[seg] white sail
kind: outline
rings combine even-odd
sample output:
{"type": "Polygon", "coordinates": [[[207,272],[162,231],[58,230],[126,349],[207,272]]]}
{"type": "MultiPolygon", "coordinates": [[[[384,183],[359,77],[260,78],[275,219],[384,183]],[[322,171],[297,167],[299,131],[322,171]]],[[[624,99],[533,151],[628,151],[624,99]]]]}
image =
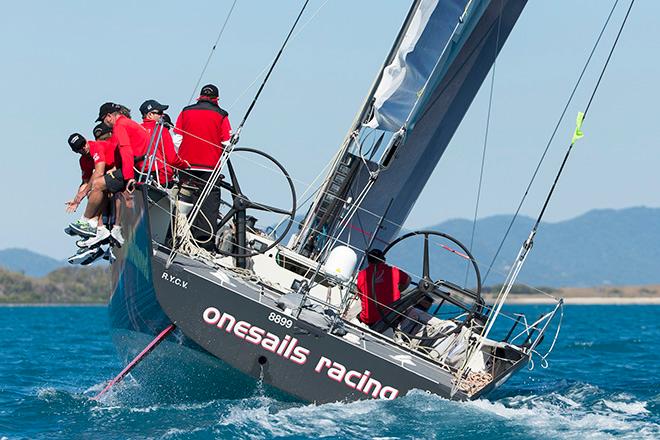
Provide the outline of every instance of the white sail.
{"type": "Polygon", "coordinates": [[[347,137],[314,203],[310,209],[293,247],[305,255],[323,258],[335,239],[358,250],[387,243],[397,234],[436,165],[440,159],[525,5],[527,0],[418,0],[413,6],[398,38],[365,103],[347,137]]]}
{"type": "Polygon", "coordinates": [[[374,115],[367,125],[372,128],[395,132],[404,126],[417,101],[422,94],[431,75],[446,49],[460,18],[470,0],[453,0],[449,1],[429,0],[422,0],[415,11],[410,24],[404,35],[392,61],[383,71],[382,78],[374,95],[374,115]]]}

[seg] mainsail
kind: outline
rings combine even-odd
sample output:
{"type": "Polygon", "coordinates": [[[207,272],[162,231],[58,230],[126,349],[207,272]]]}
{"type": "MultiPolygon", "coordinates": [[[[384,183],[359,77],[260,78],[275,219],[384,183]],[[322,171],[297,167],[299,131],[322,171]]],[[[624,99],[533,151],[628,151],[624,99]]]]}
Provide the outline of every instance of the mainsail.
{"type": "Polygon", "coordinates": [[[329,250],[333,237],[357,250],[387,244],[398,232],[460,123],[524,7],[527,0],[418,0],[413,4],[396,41],[367,98],[344,142],[327,177],[305,219],[294,244],[297,250],[314,258],[322,258],[329,250]]]}

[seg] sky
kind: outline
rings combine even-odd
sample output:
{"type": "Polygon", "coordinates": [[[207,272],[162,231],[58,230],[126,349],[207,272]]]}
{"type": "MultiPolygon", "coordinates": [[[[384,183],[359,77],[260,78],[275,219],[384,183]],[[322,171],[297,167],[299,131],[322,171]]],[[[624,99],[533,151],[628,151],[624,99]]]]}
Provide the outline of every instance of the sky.
{"type": "MultiPolygon", "coordinates": [[[[1,175],[5,183],[5,201],[0,220],[0,248],[23,247],[61,259],[76,251],[72,240],[61,231],[78,216],[65,213],[64,202],[72,198],[80,181],[77,159],[65,142],[70,133],[79,131],[90,137],[99,105],[109,100],[129,106],[138,120],[138,106],[148,98],[168,105],[174,118],[189,101],[194,86],[233,1],[90,2],[86,1],[51,2],[26,0],[5,5],[0,20],[0,56],[3,61],[0,85],[1,175]]],[[[342,142],[399,30],[410,3],[402,0],[312,0],[244,129],[239,146],[257,147],[276,157],[293,176],[299,195],[320,174],[342,142]]],[[[613,2],[609,0],[530,0],[494,66],[493,101],[478,218],[514,212],[573,86],[613,2]]],[[[593,209],[639,206],[660,207],[660,125],[658,118],[660,63],[656,55],[660,32],[655,17],[660,16],[660,2],[637,1],[584,124],[585,137],[577,144],[544,220],[555,222],[573,218],[593,209]]],[[[203,79],[220,85],[221,105],[228,110],[233,124],[238,125],[303,2],[238,1],[203,79]]],[[[414,228],[474,215],[486,123],[491,80],[489,75],[404,226],[414,228]]],[[[629,2],[621,0],[612,22],[559,131],[521,213],[536,217],[570,140],[577,111],[584,108],[629,2]]],[[[242,176],[242,187],[255,199],[273,204],[286,203],[286,197],[267,170],[256,176],[242,176]]]]}

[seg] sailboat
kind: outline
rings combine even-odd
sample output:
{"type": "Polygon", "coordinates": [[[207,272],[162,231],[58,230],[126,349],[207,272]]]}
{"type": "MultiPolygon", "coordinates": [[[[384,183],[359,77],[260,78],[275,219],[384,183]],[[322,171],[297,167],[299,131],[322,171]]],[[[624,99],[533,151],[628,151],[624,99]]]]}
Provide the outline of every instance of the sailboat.
{"type": "Polygon", "coordinates": [[[200,205],[185,203],[185,185],[170,191],[151,178],[162,122],[152,136],[144,177],[132,200],[122,207],[122,229],[125,240],[112,265],[113,287],[109,308],[112,335],[122,357],[128,360],[160,344],[134,373],[142,384],[165,392],[228,397],[249,396],[260,384],[275,394],[316,403],[370,399],[393,399],[415,389],[457,400],[477,399],[497,388],[532,359],[560,308],[561,299],[538,318],[506,315],[502,310],[505,294],[493,305],[487,305],[482,296],[480,267],[467,246],[443,231],[414,231],[398,236],[417,198],[441,157],[525,6],[526,0],[415,0],[394,43],[302,221],[298,222],[295,189],[287,169],[265,152],[230,145],[214,173],[214,182],[226,189],[232,200],[220,220],[217,252],[201,250],[189,232],[200,205]],[[360,304],[354,281],[367,249],[379,247],[388,255],[404,240],[422,239],[419,274],[397,302],[382,308],[382,320],[368,327],[356,319],[360,304]],[[231,158],[239,152],[260,156],[283,175],[290,190],[290,206],[278,207],[252,201],[243,191],[231,158]],[[470,267],[472,286],[433,278],[428,250],[438,242],[470,267]],[[282,214],[282,222],[267,230],[258,229],[247,210],[282,214]],[[408,313],[424,299],[430,300],[432,316],[427,322],[418,322],[408,313]]]}

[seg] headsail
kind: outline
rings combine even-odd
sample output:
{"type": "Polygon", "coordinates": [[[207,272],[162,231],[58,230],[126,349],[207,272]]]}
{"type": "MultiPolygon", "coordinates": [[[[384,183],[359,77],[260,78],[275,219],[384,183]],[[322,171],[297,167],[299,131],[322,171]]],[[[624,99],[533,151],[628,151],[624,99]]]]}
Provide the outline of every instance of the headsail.
{"type": "Polygon", "coordinates": [[[527,0],[418,0],[412,7],[396,42],[367,99],[336,158],[326,180],[306,217],[295,243],[296,250],[317,258],[326,254],[330,237],[336,237],[358,250],[372,244],[381,245],[390,241],[397,233],[446,148],[525,5],[527,0]]]}
{"type": "Polygon", "coordinates": [[[444,2],[440,7],[439,0],[421,1],[413,16],[409,26],[391,62],[384,68],[381,80],[373,96],[373,118],[366,124],[370,127],[395,132],[405,126],[415,104],[422,93],[437,64],[438,65],[454,31],[459,24],[457,20],[463,13],[469,1],[463,0],[444,2]]]}

